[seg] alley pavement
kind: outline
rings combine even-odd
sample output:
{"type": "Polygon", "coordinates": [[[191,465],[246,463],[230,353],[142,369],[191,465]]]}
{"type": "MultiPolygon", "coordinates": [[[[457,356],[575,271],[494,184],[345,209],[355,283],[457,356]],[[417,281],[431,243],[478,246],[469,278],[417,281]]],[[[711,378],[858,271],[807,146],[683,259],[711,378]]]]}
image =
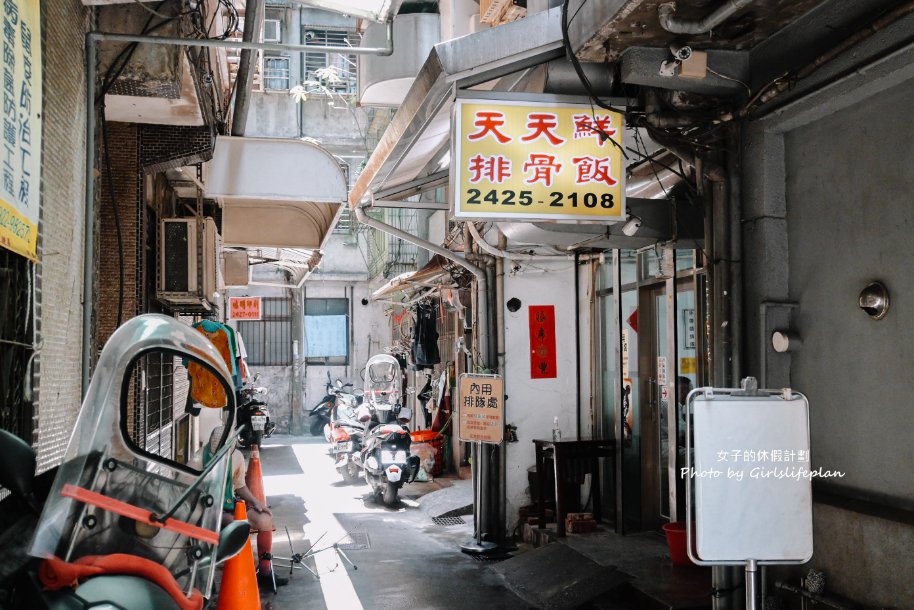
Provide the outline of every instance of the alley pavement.
{"type": "Polygon", "coordinates": [[[449,484],[446,478],[427,483],[414,483],[402,488],[400,505],[389,509],[375,502],[365,481],[353,485],[345,484],[335,469],[324,438],[279,436],[269,439],[261,449],[265,493],[274,515],[275,530],[273,547],[276,575],[290,578],[290,582],[276,593],[260,591],[264,610],[323,609],[333,610],[418,609],[454,609],[467,608],[510,609],[530,607],[507,589],[489,568],[490,564],[460,552],[460,544],[472,539],[472,516],[463,517],[464,524],[438,525],[419,505],[420,498],[449,484]],[[309,554],[302,563],[309,569],[297,569],[289,576],[288,559],[296,554],[309,554]],[[332,547],[337,543],[352,565],[332,547]]]}

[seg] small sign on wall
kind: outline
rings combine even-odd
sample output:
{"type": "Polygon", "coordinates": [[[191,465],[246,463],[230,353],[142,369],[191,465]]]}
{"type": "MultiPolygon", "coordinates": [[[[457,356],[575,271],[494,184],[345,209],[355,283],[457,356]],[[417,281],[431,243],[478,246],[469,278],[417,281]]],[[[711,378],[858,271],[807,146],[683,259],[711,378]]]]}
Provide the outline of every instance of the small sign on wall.
{"type": "Polygon", "coordinates": [[[229,320],[262,320],[262,301],[261,297],[229,297],[229,320]]]}
{"type": "Polygon", "coordinates": [[[531,361],[531,379],[557,378],[555,323],[555,307],[551,305],[529,306],[530,357],[531,361]]]}

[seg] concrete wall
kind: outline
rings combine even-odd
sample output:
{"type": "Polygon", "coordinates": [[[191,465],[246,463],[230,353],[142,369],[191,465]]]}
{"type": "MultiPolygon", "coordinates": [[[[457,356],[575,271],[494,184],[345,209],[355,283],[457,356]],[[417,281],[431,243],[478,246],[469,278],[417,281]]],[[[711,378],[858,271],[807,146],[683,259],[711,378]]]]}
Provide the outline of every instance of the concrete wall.
{"type": "Polygon", "coordinates": [[[38,470],[42,472],[58,464],[63,457],[81,401],[81,381],[80,350],[82,335],[82,278],[84,226],[86,80],[84,63],[84,35],[89,26],[89,11],[77,0],[53,0],[42,3],[42,43],[44,79],[41,202],[41,223],[39,243],[39,265],[40,289],[37,293],[42,348],[38,358],[40,376],[35,380],[38,391],[37,413],[37,436],[38,470]]]}
{"type": "Polygon", "coordinates": [[[575,375],[574,306],[572,261],[565,259],[557,261],[538,261],[523,265],[519,272],[505,275],[504,297],[506,302],[513,297],[519,299],[523,306],[515,313],[504,310],[506,355],[505,390],[508,397],[505,421],[517,425],[518,442],[507,445],[507,470],[506,487],[508,532],[516,523],[518,507],[529,504],[527,469],[535,464],[534,439],[551,438],[554,417],[558,417],[563,438],[574,438],[576,429],[575,418],[575,375]],[[531,379],[530,366],[529,309],[530,305],[555,305],[557,377],[553,379],[531,379]]]}
{"type": "Polygon", "coordinates": [[[914,130],[906,119],[914,86],[914,48],[907,47],[749,127],[744,155],[744,247],[749,375],[766,366],[771,385],[788,385],[809,395],[813,466],[844,471],[845,477],[828,481],[872,502],[866,513],[816,503],[814,512],[815,554],[810,565],[827,571],[830,590],[867,604],[906,607],[914,606],[914,591],[898,572],[907,572],[914,543],[914,527],[890,519],[888,507],[902,508],[914,505],[913,445],[914,421],[910,416],[910,346],[906,338],[914,320],[914,312],[907,302],[914,286],[908,270],[914,262],[909,227],[914,219],[909,203],[914,184],[914,171],[898,153],[909,149],[914,130]],[[777,324],[789,325],[804,340],[800,350],[790,355],[773,355],[765,345],[773,321],[761,319],[760,306],[763,301],[785,301],[797,304],[792,310],[773,305],[777,324]],[[889,315],[882,321],[870,320],[857,306],[858,291],[875,278],[885,282],[894,298],[889,315]]]}

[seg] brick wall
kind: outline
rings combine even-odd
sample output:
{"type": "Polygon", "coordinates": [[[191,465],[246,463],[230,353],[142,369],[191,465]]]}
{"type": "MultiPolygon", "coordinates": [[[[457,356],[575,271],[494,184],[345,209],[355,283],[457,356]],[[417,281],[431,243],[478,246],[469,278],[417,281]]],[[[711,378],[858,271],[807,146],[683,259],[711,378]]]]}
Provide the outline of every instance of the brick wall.
{"type": "Polygon", "coordinates": [[[213,153],[213,136],[208,126],[201,126],[141,125],[140,130],[140,145],[141,149],[140,164],[145,173],[150,174],[210,160],[213,153]]]}
{"type": "MultiPolygon", "coordinates": [[[[112,177],[119,216],[123,258],[124,290],[122,321],[126,321],[142,311],[139,296],[142,292],[142,262],[138,265],[138,253],[142,252],[144,219],[145,210],[141,204],[141,177],[139,169],[139,128],[136,124],[108,123],[108,141],[111,152],[112,177]]],[[[101,173],[98,182],[99,206],[98,210],[99,226],[97,241],[97,280],[98,289],[96,295],[96,346],[100,350],[116,328],[119,297],[118,281],[119,273],[119,252],[112,194],[108,182],[105,166],[104,149],[102,145],[98,163],[101,173]]]]}
{"type": "Polygon", "coordinates": [[[47,0],[41,3],[43,15],[42,39],[43,57],[43,125],[41,207],[39,258],[40,292],[36,295],[42,348],[38,359],[40,375],[35,381],[38,388],[36,446],[40,473],[61,462],[80,404],[81,390],[82,284],[85,170],[85,122],[86,118],[84,34],[89,28],[89,11],[77,0],[47,0]]]}

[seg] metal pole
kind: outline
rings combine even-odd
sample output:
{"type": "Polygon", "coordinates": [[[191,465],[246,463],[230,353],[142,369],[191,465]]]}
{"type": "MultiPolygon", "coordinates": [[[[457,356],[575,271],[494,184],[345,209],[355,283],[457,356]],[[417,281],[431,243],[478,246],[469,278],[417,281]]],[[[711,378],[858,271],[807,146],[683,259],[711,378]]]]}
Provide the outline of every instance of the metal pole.
{"type": "MultiPolygon", "coordinates": [[[[244,136],[247,118],[250,101],[250,95],[254,72],[253,64],[256,60],[255,50],[243,49],[240,54],[235,83],[235,107],[232,116],[231,136],[244,136]]],[[[253,41],[260,29],[263,20],[264,0],[247,0],[244,22],[243,41],[248,42],[253,41]]]]}
{"type": "Polygon", "coordinates": [[[82,397],[86,395],[90,381],[92,332],[92,319],[94,300],[94,290],[93,273],[95,261],[94,253],[95,247],[95,213],[94,209],[95,197],[94,187],[95,151],[96,147],[95,138],[96,117],[95,112],[96,82],[96,48],[92,34],[88,34],[86,41],[87,83],[86,150],[85,175],[84,238],[83,301],[82,371],[82,397]]]}
{"type": "Polygon", "coordinates": [[[746,562],[745,573],[746,609],[747,610],[758,610],[758,564],[757,560],[751,559],[746,562]]]}

